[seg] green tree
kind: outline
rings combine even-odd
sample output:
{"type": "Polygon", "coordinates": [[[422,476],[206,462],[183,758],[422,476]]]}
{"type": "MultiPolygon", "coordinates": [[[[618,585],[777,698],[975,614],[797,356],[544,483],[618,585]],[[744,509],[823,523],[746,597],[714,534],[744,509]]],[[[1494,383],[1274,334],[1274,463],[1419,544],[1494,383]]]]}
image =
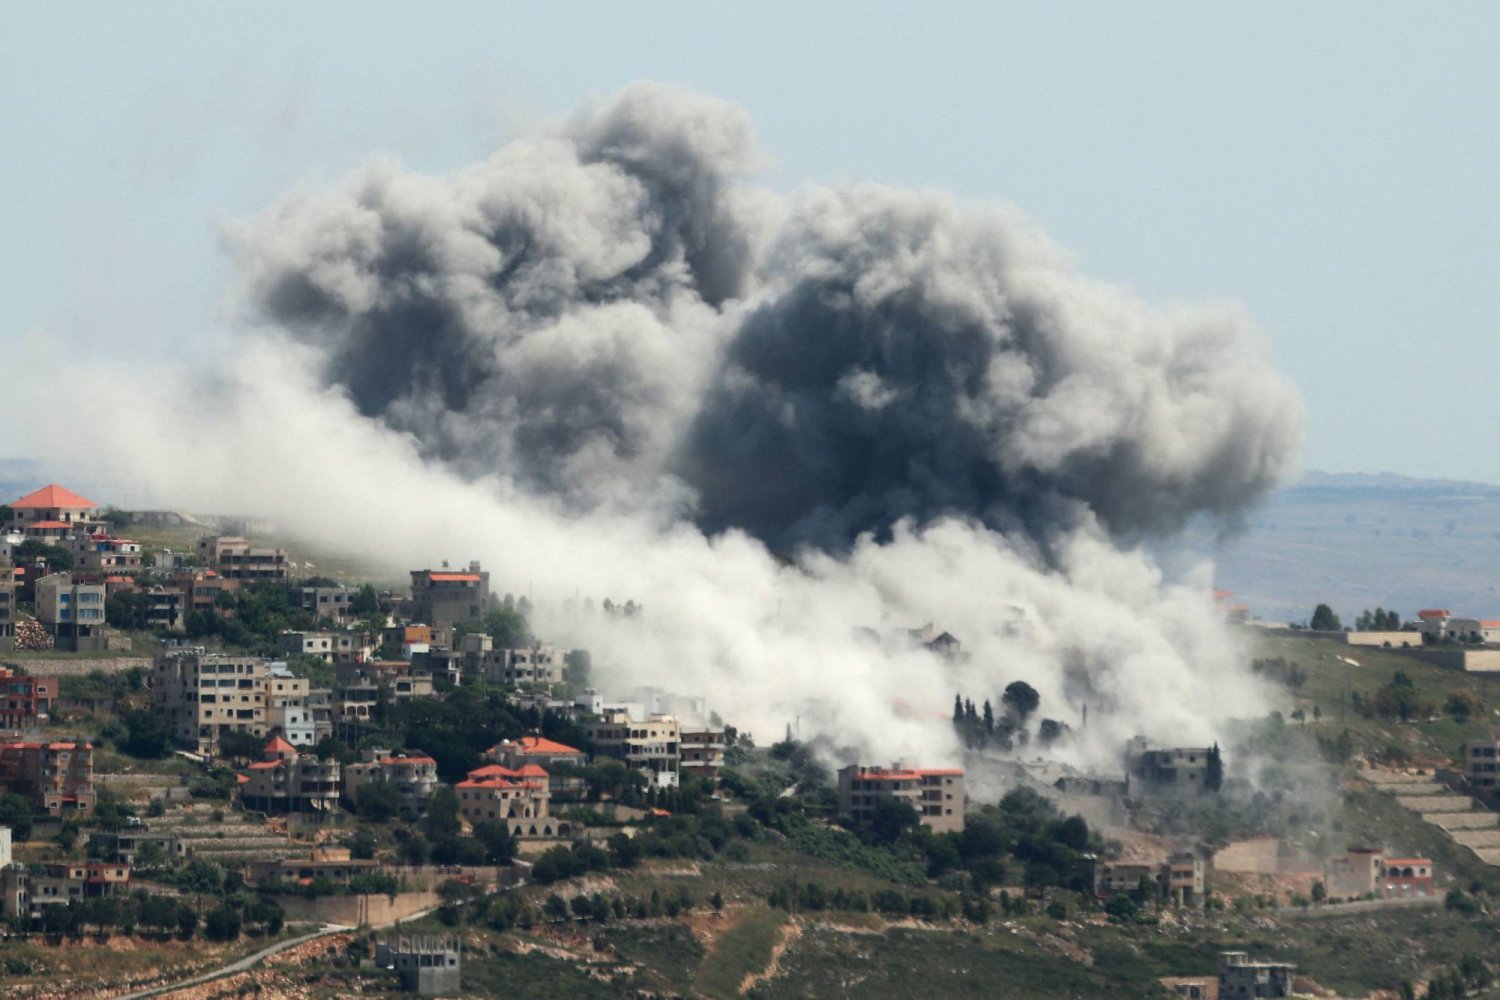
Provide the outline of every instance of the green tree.
{"type": "Polygon", "coordinates": [[[20,842],[29,839],[34,821],[34,813],[30,800],[23,796],[11,793],[0,794],[0,824],[11,828],[14,839],[20,842]]]}
{"type": "Polygon", "coordinates": [[[491,635],[495,649],[513,649],[527,647],[534,641],[530,626],[524,614],[512,607],[501,606],[486,617],[483,624],[483,631],[491,635]]]}
{"type": "Polygon", "coordinates": [[[1342,631],[1342,625],[1339,618],[1327,604],[1319,603],[1315,609],[1309,623],[1309,628],[1314,631],[1328,631],[1335,632],[1342,631]]]}
{"type": "Polygon", "coordinates": [[[1007,686],[1002,696],[1002,702],[1023,722],[1039,707],[1040,697],[1037,691],[1030,685],[1024,681],[1015,681],[1007,686]]]}
{"type": "Polygon", "coordinates": [[[237,940],[241,931],[241,918],[238,911],[225,902],[210,911],[204,922],[204,934],[210,941],[223,942],[237,940]]]}
{"type": "Polygon", "coordinates": [[[226,760],[235,759],[260,760],[267,740],[246,731],[234,731],[220,735],[218,742],[219,755],[226,760]]]}
{"type": "Polygon", "coordinates": [[[423,824],[429,836],[435,839],[455,836],[461,831],[460,805],[456,792],[449,786],[439,786],[429,800],[426,816],[423,824]]]}

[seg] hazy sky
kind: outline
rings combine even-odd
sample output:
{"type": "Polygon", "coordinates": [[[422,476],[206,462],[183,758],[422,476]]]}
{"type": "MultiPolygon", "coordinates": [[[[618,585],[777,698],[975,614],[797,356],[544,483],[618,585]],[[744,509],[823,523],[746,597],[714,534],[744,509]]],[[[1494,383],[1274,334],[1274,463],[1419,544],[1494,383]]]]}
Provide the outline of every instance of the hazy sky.
{"type": "MultiPolygon", "coordinates": [[[[0,339],[14,368],[28,338],[61,338],[84,363],[223,359],[232,271],[219,246],[218,227],[298,185],[325,185],[379,153],[435,172],[465,164],[593,94],[645,77],[689,85],[746,107],[772,160],[763,181],[785,191],[806,182],[858,179],[1016,203],[1074,253],[1084,273],[1133,286],[1150,300],[1237,300],[1274,340],[1280,363],[1302,389],[1309,413],[1307,467],[1500,480],[1500,450],[1488,446],[1500,401],[1491,387],[1500,302],[1500,133],[1493,121],[1500,98],[1500,5],[1332,4],[875,4],[842,4],[545,4],[341,5],[93,5],[62,15],[46,4],[0,6],[0,339]]],[[[27,416],[0,414],[1,455],[26,455],[27,416]]],[[[134,375],[121,396],[151,387],[134,375]]]]}

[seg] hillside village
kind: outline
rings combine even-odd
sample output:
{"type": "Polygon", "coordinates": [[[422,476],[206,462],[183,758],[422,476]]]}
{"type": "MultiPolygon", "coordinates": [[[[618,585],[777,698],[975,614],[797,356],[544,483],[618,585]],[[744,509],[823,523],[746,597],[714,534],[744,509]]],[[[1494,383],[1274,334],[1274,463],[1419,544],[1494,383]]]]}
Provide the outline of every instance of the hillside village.
{"type": "MultiPolygon", "coordinates": [[[[1246,722],[1231,746],[1159,746],[1140,738],[1121,748],[1117,772],[1089,774],[1053,762],[1047,749],[1071,738],[1023,678],[993,692],[957,692],[950,725],[968,750],[963,762],[841,760],[814,734],[750,734],[716,712],[712,692],[610,689],[588,650],[560,648],[532,631],[526,599],[500,596],[482,564],[415,568],[400,589],[315,574],[278,545],[243,534],[201,534],[180,551],[135,540],[149,521],[50,484],[0,507],[0,714],[0,865],[5,996],[114,996],[171,988],[278,945],[253,972],[224,972],[208,994],[182,987],[159,995],[339,996],[352,991],[460,995],[827,996],[819,955],[847,955],[859,935],[883,934],[926,963],[941,935],[963,935],[975,973],[1018,978],[1016,996],[1487,996],[1497,970],[1489,899],[1500,887],[1500,766],[1487,684],[1500,624],[1433,609],[1363,615],[1358,629],[1264,628],[1223,592],[1220,607],[1259,652],[1252,666],[1281,696],[1286,710],[1246,722]],[[1345,921],[1371,939],[1443,928],[1423,949],[1350,964],[1345,921]],[[1003,796],[980,800],[970,774],[1005,775],[1003,796]]],[[[928,625],[902,636],[941,664],[963,657],[962,639],[928,625]]],[[[862,957],[854,964],[892,992],[913,972],[862,957]]],[[[649,613],[632,600],[593,612],[630,617],[649,613]]]]}

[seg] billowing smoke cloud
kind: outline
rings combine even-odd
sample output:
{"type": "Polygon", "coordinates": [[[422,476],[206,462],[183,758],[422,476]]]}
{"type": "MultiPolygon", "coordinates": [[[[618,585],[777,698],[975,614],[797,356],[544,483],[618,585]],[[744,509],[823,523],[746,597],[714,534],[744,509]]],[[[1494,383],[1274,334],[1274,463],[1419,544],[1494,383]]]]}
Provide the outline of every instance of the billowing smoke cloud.
{"type": "Polygon", "coordinates": [[[743,114],[721,103],[665,87],[636,86],[450,177],[426,177],[380,162],[332,192],[296,194],[228,234],[244,270],[252,331],[231,377],[208,386],[193,376],[122,421],[91,423],[88,447],[177,507],[264,514],[313,539],[381,559],[395,573],[442,559],[483,558],[502,589],[531,595],[545,636],[594,650],[600,686],[621,694],[636,682],[702,695],[727,718],[772,739],[793,719],[870,759],[956,760],[960,751],[946,718],[958,689],[982,702],[1022,678],[1041,692],[1042,710],[1079,734],[1059,755],[1108,768],[1129,735],[1207,741],[1224,715],[1265,704],[1211,605],[1207,567],[1169,581],[1135,543],[1201,514],[1231,519],[1292,470],[1300,407],[1235,309],[1151,307],[1124,290],[1077,277],[1056,247],[1010,211],[873,187],[814,189],[783,198],[749,183],[758,158],[743,114]],[[929,621],[959,636],[968,656],[949,662],[917,646],[870,641],[929,621]],[[636,598],[647,612],[625,621],[568,609],[578,596],[636,598]]]}
{"type": "Polygon", "coordinates": [[[786,204],[742,185],[754,157],[745,117],[727,105],[660,87],[639,86],[578,116],[555,136],[511,146],[480,166],[440,180],[380,166],[336,193],[293,199],[236,232],[256,311],[322,351],[324,379],[349,392],[361,412],[415,435],[426,452],[471,473],[498,471],[537,494],[565,497],[579,509],[671,496],[687,504],[706,531],[740,527],[775,546],[845,547],[862,531],[888,532],[897,520],[956,514],[1039,538],[1090,513],[1123,535],[1177,528],[1196,512],[1233,516],[1285,476],[1297,441],[1298,405],[1233,311],[1150,308],[1125,291],[1076,277],[1046,240],[1000,210],[962,210],[940,197],[873,188],[812,190],[786,204]]]}

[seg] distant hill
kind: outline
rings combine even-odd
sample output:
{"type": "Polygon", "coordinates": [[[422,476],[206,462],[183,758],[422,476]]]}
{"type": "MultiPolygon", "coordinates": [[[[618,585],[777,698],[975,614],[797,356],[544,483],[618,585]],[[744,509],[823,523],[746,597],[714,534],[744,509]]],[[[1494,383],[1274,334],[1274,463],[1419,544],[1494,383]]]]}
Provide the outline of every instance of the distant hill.
{"type": "Polygon", "coordinates": [[[1392,474],[1332,474],[1313,472],[1275,496],[1250,518],[1243,533],[1221,540],[1206,531],[1189,533],[1188,548],[1212,555],[1218,564],[1216,585],[1231,590],[1261,618],[1304,622],[1318,602],[1327,602],[1347,621],[1364,608],[1394,607],[1408,618],[1421,608],[1437,606],[1480,617],[1500,617],[1500,484],[1418,479],[1392,474]]]}

